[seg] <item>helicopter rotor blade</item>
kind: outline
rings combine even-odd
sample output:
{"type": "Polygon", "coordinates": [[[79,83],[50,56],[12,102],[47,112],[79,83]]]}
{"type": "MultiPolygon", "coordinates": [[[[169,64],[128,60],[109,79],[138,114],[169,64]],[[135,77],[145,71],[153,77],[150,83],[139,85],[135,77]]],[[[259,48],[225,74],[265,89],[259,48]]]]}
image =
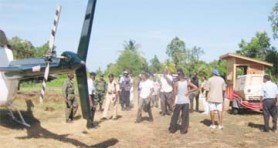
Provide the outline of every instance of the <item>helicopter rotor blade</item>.
{"type": "Polygon", "coordinates": [[[42,103],[45,95],[46,83],[47,82],[50,69],[51,57],[52,59],[54,53],[56,56],[56,54],[54,50],[54,45],[55,37],[57,29],[60,16],[61,10],[61,5],[57,5],[56,12],[55,11],[55,16],[52,29],[49,42],[49,50],[47,51],[46,58],[46,63],[47,65],[45,69],[44,79],[43,80],[41,92],[40,99],[39,99],[41,104],[42,103]]]}
{"type": "Polygon", "coordinates": [[[88,49],[90,38],[92,25],[94,17],[95,8],[97,0],[89,0],[88,3],[87,8],[83,25],[82,29],[81,34],[80,40],[77,53],[81,58],[84,62],[85,60],[86,62],[88,49]]]}
{"type": "MultiPolygon", "coordinates": [[[[97,0],[89,0],[87,6],[85,17],[82,29],[81,34],[80,40],[77,53],[81,59],[85,62],[86,62],[91,32],[92,25],[93,21],[96,3],[97,0]]],[[[89,103],[89,97],[87,79],[86,67],[85,65],[76,70],[76,77],[77,79],[81,105],[82,113],[83,118],[87,119],[87,127],[89,128],[92,124],[93,120],[92,118],[92,114],[89,103]]]]}

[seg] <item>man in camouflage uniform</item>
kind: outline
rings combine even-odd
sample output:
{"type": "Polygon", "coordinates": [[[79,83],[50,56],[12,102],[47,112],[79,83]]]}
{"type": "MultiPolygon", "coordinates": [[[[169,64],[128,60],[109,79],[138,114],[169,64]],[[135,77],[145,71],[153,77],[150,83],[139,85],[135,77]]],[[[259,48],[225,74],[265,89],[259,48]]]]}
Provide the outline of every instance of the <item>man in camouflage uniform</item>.
{"type": "Polygon", "coordinates": [[[97,106],[99,103],[99,111],[102,111],[103,110],[102,107],[103,102],[105,98],[107,84],[105,80],[103,79],[103,75],[101,75],[99,81],[98,79],[95,83],[96,90],[95,99],[95,104],[96,102],[95,106],[97,106]]]}
{"type": "Polygon", "coordinates": [[[78,103],[74,93],[74,87],[73,82],[74,74],[72,73],[68,73],[68,77],[64,82],[62,90],[63,95],[65,98],[66,108],[65,112],[66,118],[66,122],[68,123],[72,122],[73,118],[77,111],[78,107],[78,103]]]}

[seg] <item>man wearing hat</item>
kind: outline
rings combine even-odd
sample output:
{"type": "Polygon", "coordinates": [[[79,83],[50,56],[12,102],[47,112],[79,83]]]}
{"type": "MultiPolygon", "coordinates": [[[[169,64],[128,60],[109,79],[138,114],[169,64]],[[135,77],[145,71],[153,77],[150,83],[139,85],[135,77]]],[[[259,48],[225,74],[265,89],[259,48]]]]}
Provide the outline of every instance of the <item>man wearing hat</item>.
{"type": "Polygon", "coordinates": [[[71,71],[69,74],[68,72],[68,77],[64,82],[62,90],[63,95],[65,98],[66,108],[65,112],[66,118],[66,122],[68,123],[72,122],[73,119],[75,114],[76,114],[78,107],[78,103],[75,96],[74,89],[73,81],[74,75],[71,71]]]}
{"type": "Polygon", "coordinates": [[[209,107],[211,122],[211,128],[216,128],[214,117],[215,117],[214,112],[217,111],[218,117],[218,127],[219,129],[223,129],[222,118],[223,100],[226,87],[226,85],[224,80],[222,77],[221,78],[217,69],[215,69],[212,71],[213,75],[211,78],[209,78],[206,84],[205,89],[207,92],[206,94],[209,107]]]}
{"type": "Polygon", "coordinates": [[[132,80],[128,74],[128,71],[124,71],[123,73],[123,77],[120,78],[120,83],[119,81],[120,85],[121,91],[120,97],[121,95],[121,102],[120,100],[122,110],[129,110],[130,108],[130,90],[132,86],[132,80]]]}
{"type": "Polygon", "coordinates": [[[95,86],[96,88],[95,101],[96,104],[95,105],[96,107],[99,103],[99,111],[102,111],[103,110],[102,107],[103,102],[105,98],[105,96],[107,85],[106,81],[103,79],[104,75],[102,73],[100,76],[100,79],[96,81],[95,86]]]}

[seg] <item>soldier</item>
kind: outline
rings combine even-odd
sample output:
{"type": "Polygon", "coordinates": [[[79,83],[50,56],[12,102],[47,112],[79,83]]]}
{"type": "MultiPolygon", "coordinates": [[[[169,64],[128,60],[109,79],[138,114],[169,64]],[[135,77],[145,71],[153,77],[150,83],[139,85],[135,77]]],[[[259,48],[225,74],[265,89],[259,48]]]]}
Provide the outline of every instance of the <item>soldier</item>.
{"type": "Polygon", "coordinates": [[[68,77],[64,82],[62,90],[63,96],[65,97],[66,109],[65,113],[66,117],[66,122],[69,123],[73,121],[73,118],[77,111],[78,107],[78,103],[75,96],[74,91],[74,87],[73,82],[74,74],[72,73],[68,73],[68,77]]]}
{"type": "Polygon", "coordinates": [[[103,102],[105,98],[105,94],[107,89],[106,90],[107,85],[106,81],[103,79],[103,75],[101,75],[99,80],[96,81],[95,86],[96,88],[95,101],[96,104],[95,105],[96,107],[99,103],[99,111],[102,111],[103,110],[102,107],[103,102]]]}

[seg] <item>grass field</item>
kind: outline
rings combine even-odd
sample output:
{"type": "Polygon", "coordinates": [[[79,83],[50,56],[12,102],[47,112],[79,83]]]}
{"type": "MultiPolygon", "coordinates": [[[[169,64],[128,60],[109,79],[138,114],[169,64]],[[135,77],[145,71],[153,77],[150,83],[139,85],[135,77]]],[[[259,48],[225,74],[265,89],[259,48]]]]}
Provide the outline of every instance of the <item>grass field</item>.
{"type": "MultiPolygon", "coordinates": [[[[137,111],[137,100],[134,100],[134,108],[130,111],[121,111],[119,105],[118,109],[119,115],[119,120],[108,120],[100,122],[101,112],[97,112],[95,120],[100,126],[95,129],[85,129],[86,122],[82,119],[79,107],[76,119],[72,124],[65,123],[63,98],[62,98],[59,87],[48,87],[45,101],[43,105],[38,104],[39,89],[29,90],[31,89],[24,89],[18,94],[15,102],[25,117],[27,122],[31,124],[30,128],[24,127],[16,123],[8,116],[6,108],[0,108],[0,131],[1,147],[13,148],[20,147],[47,147],[105,147],[128,148],[132,147],[139,148],[153,148],[160,147],[164,148],[173,147],[175,148],[190,147],[226,148],[233,147],[253,148],[268,147],[278,148],[278,133],[264,133],[259,130],[263,125],[263,119],[261,114],[249,111],[239,115],[231,115],[228,111],[228,105],[224,113],[224,129],[222,130],[209,128],[210,123],[208,115],[195,112],[190,115],[190,127],[187,134],[181,135],[178,130],[175,134],[171,134],[167,131],[170,121],[170,116],[159,116],[159,108],[153,108],[154,121],[150,122],[146,120],[138,124],[134,123],[137,111]]],[[[146,112],[143,116],[147,116],[146,112]]]]}

